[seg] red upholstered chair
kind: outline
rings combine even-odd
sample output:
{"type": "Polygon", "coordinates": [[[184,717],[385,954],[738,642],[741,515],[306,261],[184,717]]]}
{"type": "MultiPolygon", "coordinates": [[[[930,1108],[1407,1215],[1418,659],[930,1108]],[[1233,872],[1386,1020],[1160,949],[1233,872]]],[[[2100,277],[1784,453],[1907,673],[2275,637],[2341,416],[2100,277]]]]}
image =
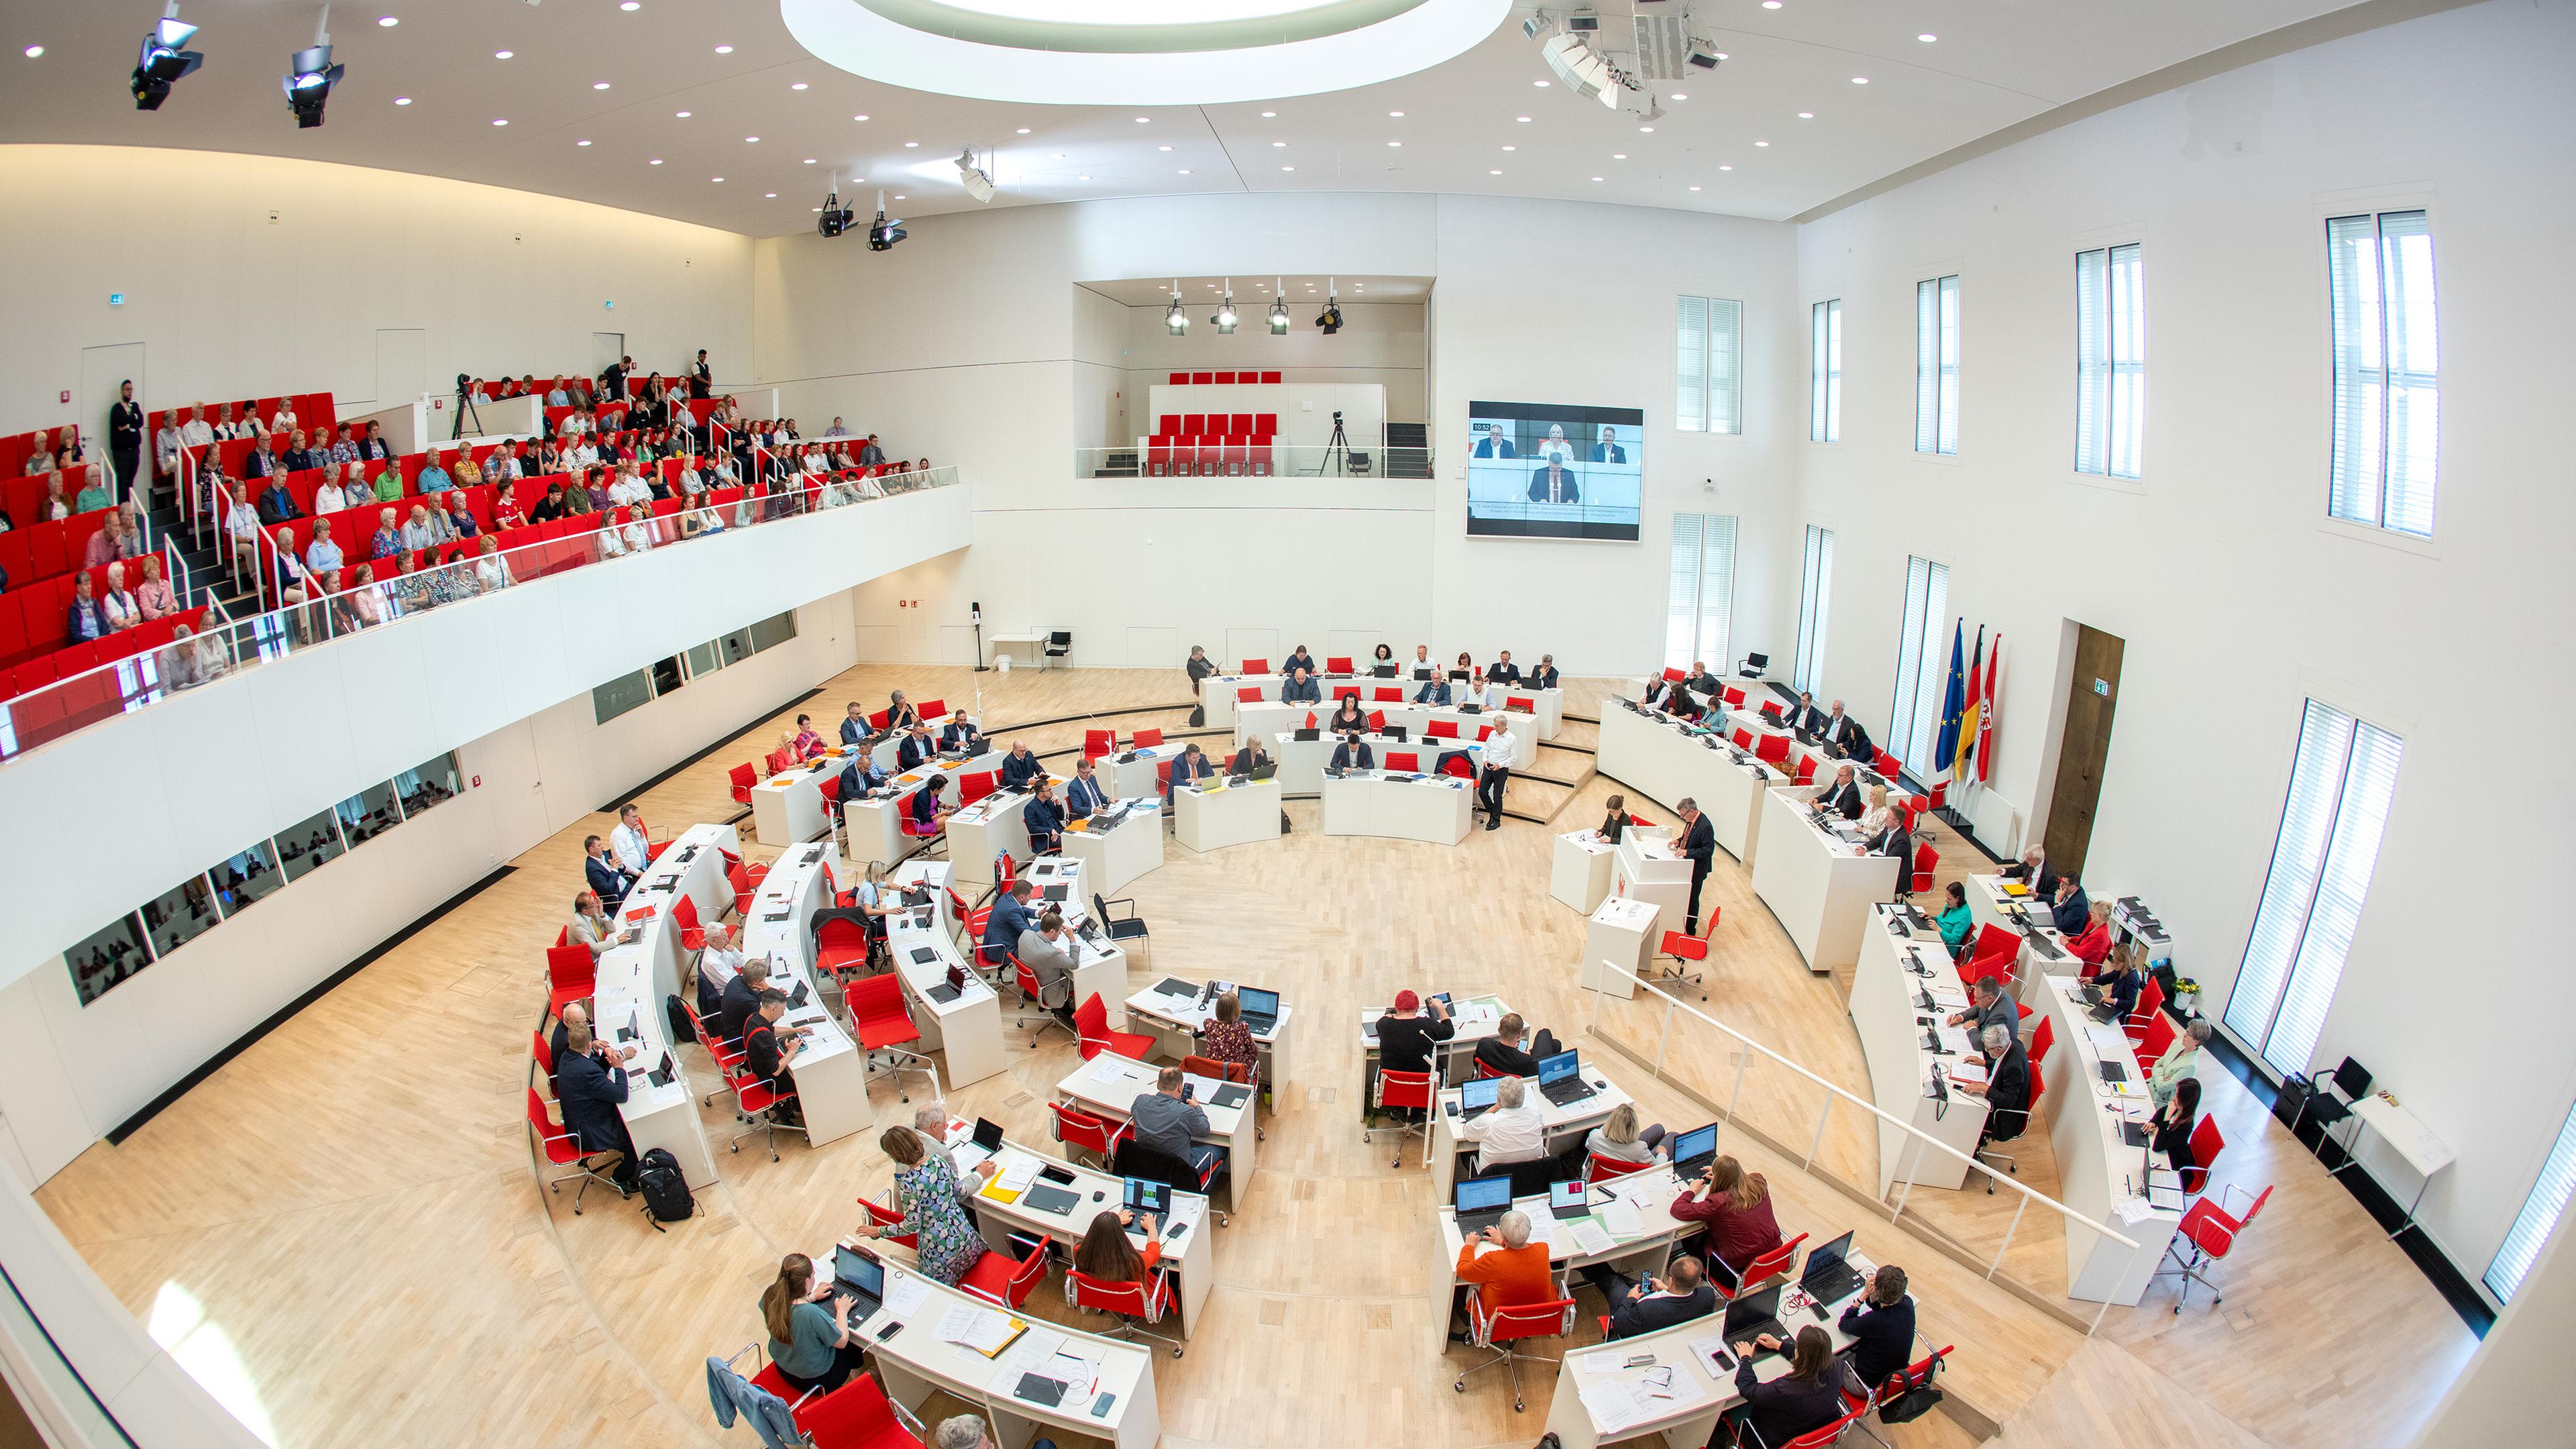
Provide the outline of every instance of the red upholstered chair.
{"type": "Polygon", "coordinates": [[[1817,762],[1813,755],[1802,755],[1793,779],[1793,785],[1805,786],[1814,782],[1817,762]]]}
{"type": "Polygon", "coordinates": [[[548,1192],[558,1192],[561,1181],[578,1180],[583,1184],[576,1192],[574,1213],[581,1214],[581,1200],[589,1185],[595,1182],[624,1194],[614,1182],[589,1168],[588,1161],[593,1154],[585,1153],[567,1131],[558,1130],[537,1090],[532,1084],[526,1090],[526,1109],[529,1123],[537,1137],[539,1149],[550,1166],[575,1168],[571,1173],[547,1181],[548,1192]]]}
{"type": "Polygon", "coordinates": [[[1328,656],[1326,663],[1326,672],[1338,674],[1349,674],[1354,672],[1354,663],[1352,657],[1338,656],[1328,656]]]}
{"type": "Polygon", "coordinates": [[[554,1075],[554,1061],[552,1051],[546,1036],[542,1030],[532,1030],[532,1057],[537,1067],[550,1084],[554,1075]]]}
{"type": "Polygon", "coordinates": [[[1917,847],[1910,883],[1910,891],[1915,893],[1928,892],[1933,888],[1934,872],[1940,858],[1938,852],[1927,842],[1917,847]]]}
{"type": "Polygon", "coordinates": [[[751,1383],[787,1403],[800,1433],[804,1432],[807,1412],[823,1398],[820,1390],[799,1391],[790,1386],[772,1361],[764,1364],[751,1379],[751,1383]]]}
{"type": "MultiPolygon", "coordinates": [[[[1256,436],[1275,437],[1278,432],[1278,415],[1274,413],[1255,413],[1253,431],[1256,436]]],[[[1280,374],[1276,372],[1266,372],[1261,375],[1261,382],[1274,384],[1280,382],[1280,374]]]]}
{"type": "Polygon", "coordinates": [[[1873,764],[1877,772],[1891,781],[1899,778],[1902,770],[1901,761],[1884,749],[1875,749],[1873,764]]]}
{"type": "Polygon", "coordinates": [[[1163,741],[1163,732],[1157,727],[1136,730],[1131,739],[1131,748],[1142,749],[1160,745],[1163,741]]]}
{"type": "MultiPolygon", "coordinates": [[[[1708,998],[1702,973],[1692,970],[1680,963],[1705,961],[1707,954],[1707,940],[1681,931],[1667,930],[1662,936],[1658,955],[1672,960],[1675,964],[1657,969],[1651,980],[1657,982],[1668,981],[1701,985],[1703,1000],[1708,998]]],[[[1713,905],[1710,923],[1713,932],[1716,919],[1715,909],[1713,905]]]]}
{"type": "Polygon", "coordinates": [[[2202,1115],[2190,1138],[2190,1149],[2194,1164],[2179,1173],[2184,1193],[2197,1196],[2205,1191],[2207,1181],[2216,1161],[2227,1145],[2214,1115],[2202,1115]]]}
{"type": "Polygon", "coordinates": [[[1108,1312],[1120,1318],[1117,1330],[1108,1336],[1126,1338],[1144,1337],[1171,1345],[1173,1358],[1182,1357],[1183,1346],[1174,1339],[1141,1329],[1137,1324],[1157,1322],[1174,1307],[1166,1276],[1151,1272],[1145,1281],[1110,1282],[1094,1278],[1077,1270],[1068,1269],[1068,1294],[1073,1306],[1091,1312],[1108,1312]]]}
{"type": "Polygon", "coordinates": [[[761,1135],[773,1161],[780,1160],[775,1145],[775,1132],[785,1130],[805,1136],[806,1130],[801,1124],[780,1120],[776,1110],[781,1104],[795,1100],[795,1092],[777,1092],[765,1081],[745,1069],[726,1073],[726,1084],[735,1094],[738,1113],[750,1124],[747,1130],[732,1137],[729,1150],[738,1154],[741,1142],[750,1136],[761,1135]]]}
{"type": "MultiPolygon", "coordinates": [[[[1208,431],[1206,414],[1183,414],[1182,425],[1179,431],[1181,436],[1193,438],[1203,435],[1208,431]]],[[[1197,377],[1197,381],[1205,382],[1209,379],[1203,374],[1197,377]]]]}
{"type": "Polygon", "coordinates": [[[1442,720],[1433,720],[1427,723],[1425,732],[1428,737],[1456,739],[1460,733],[1456,721],[1442,720]]]}
{"type": "Polygon", "coordinates": [[[897,805],[899,831],[904,838],[925,841],[925,853],[935,853],[944,849],[945,843],[943,827],[935,820],[928,823],[919,822],[913,815],[910,803],[920,793],[916,791],[913,795],[904,797],[897,805]]]}
{"type": "Polygon", "coordinates": [[[2141,988],[2136,1008],[2124,1022],[2124,1030],[2133,1043],[2143,1038],[2153,1020],[2163,1015],[2164,994],[2160,980],[2150,975],[2141,988]]]}
{"type": "Polygon", "coordinates": [[[756,767],[751,764],[743,764],[732,768],[729,773],[729,779],[732,797],[737,804],[748,808],[751,803],[751,791],[759,780],[756,767]]]}
{"type": "Polygon", "coordinates": [[[1058,1143],[1070,1148],[1079,1148],[1096,1154],[1104,1169],[1114,1160],[1118,1145],[1132,1134],[1132,1123],[1112,1122],[1061,1102],[1049,1102],[1052,1135],[1058,1143]]]}
{"type": "MultiPolygon", "coordinates": [[[[892,1211],[863,1196],[856,1199],[868,1221],[868,1226],[883,1227],[892,1227],[904,1221],[903,1215],[892,1211]]],[[[917,1250],[917,1234],[903,1234],[884,1239],[917,1250]]]]}
{"type": "Polygon", "coordinates": [[[1481,1059],[1475,1059],[1472,1063],[1474,1080],[1495,1079],[1512,1074],[1481,1059]]]}
{"type": "Polygon", "coordinates": [[[546,960],[550,989],[548,1014],[559,1017],[564,1006],[574,1002],[588,1000],[594,993],[596,968],[589,948],[583,944],[547,949],[546,960]]]}
{"type": "Polygon", "coordinates": [[[2017,959],[2022,946],[2021,936],[2009,929],[1993,924],[1982,925],[1973,945],[1972,959],[1982,959],[1995,956],[2004,956],[2010,959],[2017,959]]]}
{"type": "Polygon", "coordinates": [[[1568,1298],[1546,1303],[1502,1308],[1486,1313],[1479,1298],[1469,1298],[1470,1342],[1474,1347],[1496,1349],[1494,1356],[1466,1369],[1452,1387],[1463,1393],[1468,1376],[1497,1365],[1505,1366],[1513,1384],[1516,1413],[1525,1409],[1525,1400],[1517,1378],[1518,1362],[1553,1363],[1554,1359],[1518,1353],[1508,1345],[1528,1338],[1559,1337],[1571,1332],[1575,1319],[1575,1300],[1568,1298]]]}
{"type": "Polygon", "coordinates": [[[1505,707],[1510,711],[1535,715],[1537,708],[1534,698],[1518,696],[1506,696],[1505,707]]]}
{"type": "Polygon", "coordinates": [[[1404,751],[1389,751],[1385,758],[1385,768],[1390,771],[1416,771],[1419,767],[1419,759],[1418,752],[1404,751]]]}
{"type": "Polygon", "coordinates": [[[1236,690],[1238,702],[1244,703],[1259,702],[1264,701],[1264,692],[1261,686],[1242,686],[1236,690]]]}
{"type": "Polygon", "coordinates": [[[1588,1158],[1587,1165],[1586,1182],[1596,1184],[1611,1181],[1646,1170],[1657,1165],[1651,1162],[1637,1163],[1595,1155],[1588,1158]]]}
{"type": "Polygon", "coordinates": [[[2254,1221],[2268,1200],[2272,1187],[2266,1186],[2259,1195],[2248,1194],[2250,1200],[2241,1217],[2231,1216],[2222,1205],[2227,1192],[2245,1193],[2249,1190],[2230,1183],[2219,1201],[2203,1197],[2192,1203],[2178,1227],[2176,1239],[2167,1249],[2178,1265],[2155,1276],[2178,1276],[2180,1290],[2174,1312],[2179,1315],[2190,1284],[2196,1281],[2213,1290],[2213,1306],[2223,1302],[2214,1282],[2201,1271],[2208,1263],[2228,1257],[2236,1238],[2254,1221]]]}
{"type": "Polygon", "coordinates": [[[1907,1367],[1902,1377],[1891,1373],[1886,1383],[1870,1387],[1870,1408],[1875,1409],[1891,1403],[1911,1386],[1929,1383],[1943,1369],[1943,1360],[1956,1349],[1954,1345],[1946,1345],[1907,1367]]]}
{"type": "Polygon", "coordinates": [[[2171,1048],[2179,1036],[2170,1016],[2160,1012],[2149,1022],[2144,1037],[2135,1043],[2135,1056],[2141,1069],[2150,1070],[2171,1048]]]}
{"type": "Polygon", "coordinates": [[[1687,678],[1686,672],[1678,667],[1666,667],[1662,673],[1662,678],[1669,681],[1679,682],[1687,678]]]}
{"type": "Polygon", "coordinates": [[[889,1398],[873,1376],[855,1373],[842,1387],[806,1406],[795,1421],[816,1449],[922,1449],[929,1436],[925,1424],[899,1403],[889,1398]]]}
{"type": "Polygon", "coordinates": [[[1729,685],[1722,688],[1722,697],[1724,705],[1731,709],[1740,709],[1744,705],[1746,698],[1745,691],[1740,687],[1729,685]]]}
{"type": "MultiPolygon", "coordinates": [[[[1015,1261],[1005,1253],[987,1252],[954,1286],[1011,1311],[1020,1308],[1046,1273],[1053,1244],[1052,1236],[1039,1234],[1025,1257],[1015,1261]]],[[[1013,1242],[1025,1241],[1019,1234],[1013,1234],[1013,1242]]]]}
{"type": "Polygon", "coordinates": [[[1463,755],[1451,754],[1443,759],[1440,769],[1441,774],[1455,778],[1472,781],[1474,772],[1463,755]]]}
{"type": "Polygon", "coordinates": [[[1749,1262],[1732,1294],[1721,1289],[1720,1298],[1733,1298],[1761,1288],[1774,1279],[1786,1276],[1795,1260],[1799,1248],[1808,1235],[1803,1232],[1749,1262]]]}
{"type": "Polygon", "coordinates": [[[2042,1017],[2031,1035],[2027,1050],[2027,1059],[2033,1063],[2042,1062],[2053,1045],[2053,1018],[2042,1017]]]}
{"type": "Polygon", "coordinates": [[[1760,737],[1753,747],[1757,758],[1766,762],[1777,763],[1786,760],[1790,743],[1788,736],[1773,734],[1765,734],[1760,737]]]}
{"type": "Polygon", "coordinates": [[[865,970],[869,953],[869,941],[867,929],[861,920],[837,912],[816,922],[814,937],[814,966],[817,971],[839,975],[865,970]]]}
{"type": "Polygon", "coordinates": [[[1115,730],[1086,730],[1083,754],[1084,758],[1093,759],[1117,752],[1115,730]]]}
{"type": "Polygon", "coordinates": [[[1264,675],[1270,672],[1268,660],[1260,658],[1245,658],[1242,662],[1241,672],[1246,675],[1264,675]]]}
{"type": "Polygon", "coordinates": [[[1370,725],[1372,732],[1383,733],[1386,725],[1386,719],[1383,711],[1372,711],[1369,716],[1370,725]]]}
{"type": "MultiPolygon", "coordinates": [[[[1432,1073],[1381,1070],[1375,1079],[1371,1104],[1371,1116],[1390,1109],[1414,1110],[1423,1113],[1420,1122],[1400,1121],[1393,1127],[1364,1127],[1364,1136],[1371,1140],[1383,1133],[1393,1133],[1401,1140],[1419,1134],[1425,1138],[1427,1150],[1435,1091],[1432,1073]]],[[[1404,1148],[1400,1145],[1393,1166],[1402,1166],[1404,1148]]]]}
{"type": "Polygon", "coordinates": [[[938,1082],[926,1057],[901,1049],[904,1043],[919,1041],[921,1033],[911,1018],[903,998],[900,977],[891,972],[861,979],[849,986],[845,1003],[865,1054],[869,1080],[884,1074],[895,1078],[900,1101],[909,1101],[901,1086],[901,1075],[908,1071],[930,1076],[935,1093],[938,1082]]]}
{"type": "Polygon", "coordinates": [[[1105,1052],[1140,1061],[1147,1060],[1155,1045],[1154,1037],[1115,1030],[1108,1025],[1107,1009],[1101,994],[1095,991],[1076,1009],[1075,1018],[1080,1054],[1086,1062],[1105,1052]]]}
{"type": "Polygon", "coordinates": [[[1732,732],[1732,740],[1739,749],[1753,749],[1755,742],[1755,738],[1750,728],[1739,726],[1732,732]]]}
{"type": "Polygon", "coordinates": [[[949,711],[943,698],[937,698],[924,702],[919,708],[918,713],[925,722],[935,721],[947,715],[949,711]]]}
{"type": "Polygon", "coordinates": [[[969,805],[994,793],[997,787],[997,771],[980,771],[958,777],[960,805],[969,805]]]}

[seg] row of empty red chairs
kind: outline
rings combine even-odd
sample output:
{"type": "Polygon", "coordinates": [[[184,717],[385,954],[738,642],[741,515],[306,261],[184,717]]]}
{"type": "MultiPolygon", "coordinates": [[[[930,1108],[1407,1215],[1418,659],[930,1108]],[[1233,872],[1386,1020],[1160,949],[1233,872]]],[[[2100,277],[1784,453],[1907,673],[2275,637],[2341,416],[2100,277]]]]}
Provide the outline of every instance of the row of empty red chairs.
{"type": "Polygon", "coordinates": [[[1195,440],[1216,437],[1244,437],[1267,440],[1277,435],[1277,413],[1159,414],[1156,432],[1161,435],[1195,440]]]}
{"type": "Polygon", "coordinates": [[[1145,461],[1145,476],[1170,477],[1271,476],[1276,470],[1276,449],[1270,440],[1246,437],[1187,439],[1159,436],[1149,439],[1145,461]]]}
{"type": "Polygon", "coordinates": [[[1245,384],[1279,384],[1283,375],[1277,371],[1198,371],[1194,372],[1170,372],[1167,379],[1170,385],[1245,384]]]}

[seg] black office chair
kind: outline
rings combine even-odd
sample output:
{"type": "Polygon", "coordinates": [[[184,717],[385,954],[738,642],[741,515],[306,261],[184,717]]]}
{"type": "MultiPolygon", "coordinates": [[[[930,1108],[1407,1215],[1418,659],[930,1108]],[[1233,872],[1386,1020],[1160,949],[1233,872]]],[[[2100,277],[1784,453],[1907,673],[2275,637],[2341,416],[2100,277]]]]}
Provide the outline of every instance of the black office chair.
{"type": "MultiPolygon", "coordinates": [[[[1213,1168],[1204,1177],[1185,1161],[1138,1141],[1132,1134],[1120,1140],[1112,1164],[1112,1171],[1118,1175],[1162,1183],[1176,1191],[1208,1196],[1215,1181],[1230,1172],[1230,1160],[1213,1168]]],[[[1221,1226],[1228,1222],[1228,1214],[1210,1204],[1210,1209],[1221,1226]]]]}
{"type": "Polygon", "coordinates": [[[1758,678],[1767,667],[1769,657],[1764,653],[1749,653],[1738,666],[1741,677],[1758,678]]]}
{"type": "Polygon", "coordinates": [[[1067,631],[1055,631],[1050,633],[1042,652],[1045,658],[1052,659],[1062,658],[1069,655],[1073,636],[1067,631]]]}
{"type": "Polygon", "coordinates": [[[1148,927],[1134,912],[1133,898],[1121,898],[1114,902],[1106,901],[1095,891],[1093,915],[1112,940],[1123,948],[1127,941],[1150,942],[1148,927]],[[1129,913],[1123,917],[1113,917],[1108,908],[1113,904],[1129,906],[1129,913]]]}
{"type": "MultiPolygon", "coordinates": [[[[2353,1118],[2351,1103],[2368,1094],[2372,1084],[2372,1074],[2348,1055],[2330,1076],[2314,1083],[2303,1105],[2301,1117],[2314,1120],[2320,1125],[2321,1138],[2329,1136],[2335,1127],[2353,1118]]],[[[2338,1142],[2348,1160],[2352,1154],[2352,1143],[2338,1142]]],[[[2295,1138],[2298,1118],[2290,1124],[2295,1138]]]]}
{"type": "Polygon", "coordinates": [[[1554,1182],[1562,1180],[1562,1166],[1553,1155],[1536,1158],[1502,1165],[1512,1184],[1511,1190],[1515,1200],[1546,1193],[1554,1182]]]}

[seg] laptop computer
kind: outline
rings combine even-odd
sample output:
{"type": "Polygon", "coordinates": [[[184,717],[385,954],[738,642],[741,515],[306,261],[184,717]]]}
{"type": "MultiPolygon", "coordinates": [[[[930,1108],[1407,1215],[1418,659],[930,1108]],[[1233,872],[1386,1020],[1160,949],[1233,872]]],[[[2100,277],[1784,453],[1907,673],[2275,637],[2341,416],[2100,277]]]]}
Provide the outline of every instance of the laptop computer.
{"type": "Polygon", "coordinates": [[[1066,900],[1070,888],[1068,883],[1059,883],[1046,886],[1039,892],[1040,896],[1049,903],[1061,903],[1066,900]]]}
{"type": "Polygon", "coordinates": [[[1511,1179],[1505,1175],[1460,1180],[1455,1184],[1453,1201],[1457,1224],[1462,1236],[1471,1235],[1495,1224],[1510,1209],[1512,1198],[1511,1179]]]}
{"type": "Polygon", "coordinates": [[[1552,1215],[1560,1221],[1588,1216],[1593,1211],[1587,1200],[1587,1183],[1582,1178],[1551,1183],[1549,1189],[1549,1206],[1552,1215]]]}
{"type": "Polygon", "coordinates": [[[1321,730],[1314,728],[1301,728],[1293,731],[1292,738],[1297,741],[1304,742],[1316,741],[1321,738],[1321,730]]]}
{"type": "Polygon", "coordinates": [[[1800,1279],[1802,1288],[1820,1305],[1838,1301],[1860,1288],[1862,1281],[1860,1273],[1848,1263],[1847,1256],[1854,1234],[1848,1231],[1836,1239],[1810,1250],[1800,1279]]]}
{"type": "Polygon", "coordinates": [[[990,1120],[979,1117],[973,1129],[971,1140],[973,1145],[985,1152],[988,1156],[997,1153],[1003,1144],[1004,1134],[1003,1128],[990,1120]]]}
{"type": "Polygon", "coordinates": [[[1250,773],[1250,780],[1257,782],[1272,779],[1277,774],[1277,762],[1273,759],[1265,758],[1254,765],[1250,773]]]}
{"type": "Polygon", "coordinates": [[[1494,1107],[1497,1101],[1501,1078],[1477,1078],[1462,1084],[1457,1112],[1462,1119],[1470,1119],[1494,1107]]]}
{"type": "Polygon", "coordinates": [[[1168,1214],[1170,1189],[1165,1183],[1130,1177],[1126,1179],[1122,1199],[1123,1205],[1132,1211],[1150,1213],[1162,1216],[1168,1214]]]}
{"type": "MultiPolygon", "coordinates": [[[[1722,1336],[1728,1344],[1751,1344],[1758,1336],[1767,1334],[1786,1344],[1790,1338],[1790,1333],[1777,1317],[1778,1303],[1785,1284],[1775,1282],[1770,1286],[1732,1300],[1727,1307],[1722,1336]]],[[[1763,1349],[1757,1346],[1744,1360],[1749,1363],[1772,1357],[1786,1357],[1785,1349],[1763,1349]]]]}
{"type": "Polygon", "coordinates": [[[1278,1023],[1280,998],[1278,992],[1266,989],[1243,987],[1236,991],[1242,1023],[1256,1035],[1265,1035],[1275,1030],[1278,1023]]]}
{"type": "Polygon", "coordinates": [[[1669,1139],[1675,1175],[1686,1182],[1711,1168],[1715,1157],[1718,1132],[1718,1124],[1713,1123],[1678,1134],[1669,1139]]]}
{"type": "Polygon", "coordinates": [[[853,1328],[882,1309],[884,1293],[884,1265],[880,1260],[837,1244],[834,1253],[834,1272],[833,1295],[850,1303],[849,1321],[853,1328]]]}
{"type": "Polygon", "coordinates": [[[1595,1091],[1580,1075],[1579,1050],[1570,1049],[1538,1061],[1539,1092],[1551,1102],[1561,1107],[1594,1095],[1595,1091]]]}

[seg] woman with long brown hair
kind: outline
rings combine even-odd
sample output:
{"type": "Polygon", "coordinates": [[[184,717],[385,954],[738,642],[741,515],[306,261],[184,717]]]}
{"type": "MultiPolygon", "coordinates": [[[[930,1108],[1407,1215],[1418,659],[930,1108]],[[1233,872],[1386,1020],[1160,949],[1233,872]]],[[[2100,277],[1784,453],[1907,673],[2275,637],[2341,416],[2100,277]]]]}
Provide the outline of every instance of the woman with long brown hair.
{"type": "Polygon", "coordinates": [[[831,1293],[831,1279],[817,1275],[813,1261],[802,1253],[790,1253],[782,1259],[776,1278],[761,1294],[760,1307],[769,1338],[768,1353],[783,1378],[800,1392],[819,1390],[827,1393],[841,1386],[862,1365],[864,1344],[852,1335],[848,1301],[831,1293]]]}
{"type": "Polygon", "coordinates": [[[1766,1179],[1761,1174],[1746,1171],[1736,1159],[1728,1155],[1716,1158],[1708,1170],[1693,1181],[1670,1205],[1671,1215],[1679,1220],[1706,1222],[1707,1256],[1725,1268],[1719,1280],[1732,1287],[1752,1262],[1781,1245],[1782,1238],[1769,1197],[1766,1179]]]}
{"type": "Polygon", "coordinates": [[[1710,1442],[1712,1449],[1723,1441],[1729,1423],[1749,1425],[1761,1445],[1780,1446],[1833,1422],[1845,1412],[1843,1395],[1850,1382],[1846,1367],[1834,1356],[1831,1336],[1822,1328],[1811,1324],[1800,1328],[1789,1345],[1768,1334],[1733,1345],[1737,1358],[1736,1387],[1745,1402],[1726,1412],[1710,1442]],[[1766,1383],[1759,1379],[1751,1356],[1758,1350],[1785,1349],[1792,1359],[1789,1373],[1766,1383]]]}
{"type": "Polygon", "coordinates": [[[1137,1217],[1124,1207],[1115,1213],[1098,1214],[1074,1251],[1073,1267],[1087,1276],[1105,1283],[1145,1282],[1147,1273],[1160,1261],[1162,1246],[1156,1218],[1150,1214],[1142,1216],[1147,1240],[1141,1252],[1128,1240],[1126,1229],[1137,1217]]]}

